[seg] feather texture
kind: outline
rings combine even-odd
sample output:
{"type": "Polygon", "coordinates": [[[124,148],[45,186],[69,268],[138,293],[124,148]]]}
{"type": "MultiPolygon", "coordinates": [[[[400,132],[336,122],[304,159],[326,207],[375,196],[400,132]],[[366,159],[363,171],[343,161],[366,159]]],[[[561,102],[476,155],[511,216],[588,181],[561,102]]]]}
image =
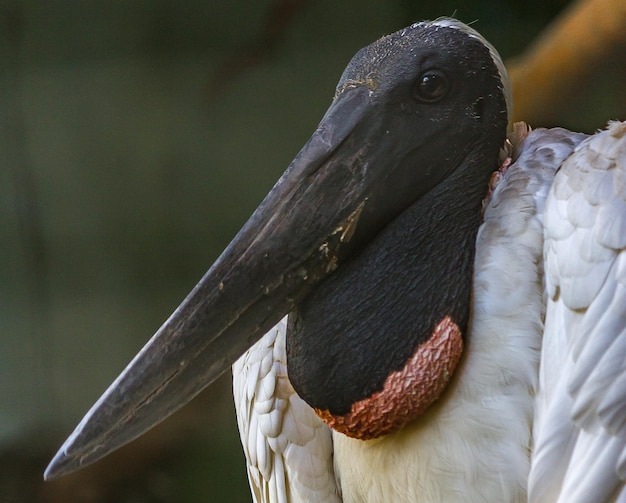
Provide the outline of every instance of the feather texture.
{"type": "Polygon", "coordinates": [[[254,502],[261,503],[340,502],[333,472],[333,451],[330,431],[307,404],[302,401],[294,391],[287,377],[285,346],[286,317],[264,336],[233,365],[233,386],[239,431],[247,462],[249,480],[254,502]]]}
{"type": "Polygon", "coordinates": [[[530,483],[530,502],[606,503],[626,501],[626,323],[626,167],[626,123],[610,123],[608,129],[583,141],[560,169],[547,201],[544,255],[548,298],[534,432],[535,446],[530,483]]]}

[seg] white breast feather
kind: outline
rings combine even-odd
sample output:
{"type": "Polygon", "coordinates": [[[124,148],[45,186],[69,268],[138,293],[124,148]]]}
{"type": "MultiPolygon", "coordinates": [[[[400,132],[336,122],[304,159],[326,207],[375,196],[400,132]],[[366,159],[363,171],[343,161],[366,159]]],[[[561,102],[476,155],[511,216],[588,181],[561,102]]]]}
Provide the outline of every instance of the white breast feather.
{"type": "Polygon", "coordinates": [[[264,336],[233,365],[233,387],[239,431],[247,462],[249,481],[255,503],[297,503],[318,502],[339,503],[333,469],[333,450],[330,429],[315,414],[312,409],[297,396],[287,377],[285,346],[286,317],[264,336]]]}
{"type": "Polygon", "coordinates": [[[626,158],[626,123],[611,123],[608,129],[583,141],[557,174],[546,208],[545,243],[546,286],[548,295],[537,410],[534,429],[535,445],[530,482],[530,503],[593,503],[626,502],[626,158]]]}

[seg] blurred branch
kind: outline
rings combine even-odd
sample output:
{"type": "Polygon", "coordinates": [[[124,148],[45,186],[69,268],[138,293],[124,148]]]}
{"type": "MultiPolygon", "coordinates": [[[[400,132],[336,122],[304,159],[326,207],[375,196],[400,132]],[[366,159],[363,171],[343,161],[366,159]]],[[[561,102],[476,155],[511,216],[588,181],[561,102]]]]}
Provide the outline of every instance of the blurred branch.
{"type": "Polygon", "coordinates": [[[604,62],[617,55],[621,55],[626,47],[626,2],[622,0],[579,0],[570,6],[531,46],[523,55],[509,64],[509,71],[512,83],[515,108],[513,121],[523,120],[534,126],[553,124],[560,107],[568,107],[568,101],[585,87],[585,83],[595,76],[598,69],[604,62]]]}

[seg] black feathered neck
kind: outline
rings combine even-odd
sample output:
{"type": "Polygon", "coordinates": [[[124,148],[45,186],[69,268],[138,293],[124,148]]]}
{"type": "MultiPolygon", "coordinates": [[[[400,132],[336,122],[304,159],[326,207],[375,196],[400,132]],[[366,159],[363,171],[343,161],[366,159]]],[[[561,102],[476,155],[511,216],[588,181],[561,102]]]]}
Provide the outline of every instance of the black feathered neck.
{"type": "Polygon", "coordinates": [[[455,172],[417,201],[389,224],[355,257],[322,283],[291,315],[287,343],[289,377],[298,394],[313,407],[341,415],[347,413],[354,402],[364,399],[381,389],[386,378],[392,371],[401,369],[419,345],[431,336],[434,326],[448,315],[465,331],[469,315],[476,233],[480,224],[481,207],[491,172],[496,169],[494,148],[497,140],[488,145],[477,145],[455,172]]]}

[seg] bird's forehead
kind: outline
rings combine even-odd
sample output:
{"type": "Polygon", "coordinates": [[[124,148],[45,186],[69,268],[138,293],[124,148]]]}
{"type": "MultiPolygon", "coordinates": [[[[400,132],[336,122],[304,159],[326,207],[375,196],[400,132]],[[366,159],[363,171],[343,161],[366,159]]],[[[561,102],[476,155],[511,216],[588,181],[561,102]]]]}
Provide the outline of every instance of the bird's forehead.
{"type": "Polygon", "coordinates": [[[354,85],[366,85],[373,90],[387,77],[401,72],[407,73],[415,61],[430,46],[424,29],[416,29],[417,25],[412,26],[383,37],[358,51],[347,66],[337,86],[337,94],[354,85]]]}
{"type": "Polygon", "coordinates": [[[383,37],[358,51],[346,68],[337,86],[336,95],[340,94],[347,89],[359,85],[365,85],[372,90],[392,85],[407,78],[415,77],[414,73],[424,65],[445,65],[473,71],[478,68],[484,69],[486,64],[493,67],[506,88],[508,79],[498,54],[485,40],[480,34],[471,28],[453,19],[443,19],[431,22],[420,22],[383,37]]]}

